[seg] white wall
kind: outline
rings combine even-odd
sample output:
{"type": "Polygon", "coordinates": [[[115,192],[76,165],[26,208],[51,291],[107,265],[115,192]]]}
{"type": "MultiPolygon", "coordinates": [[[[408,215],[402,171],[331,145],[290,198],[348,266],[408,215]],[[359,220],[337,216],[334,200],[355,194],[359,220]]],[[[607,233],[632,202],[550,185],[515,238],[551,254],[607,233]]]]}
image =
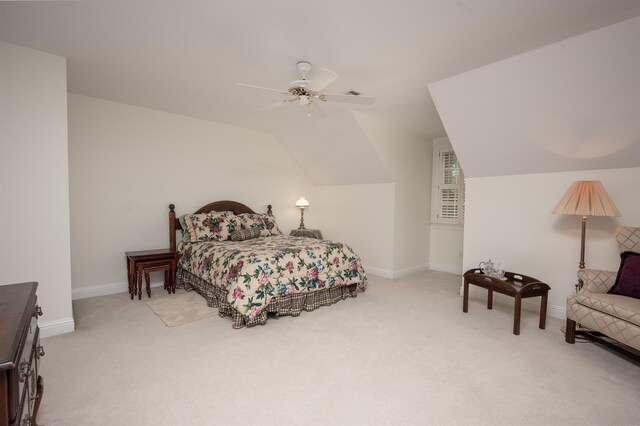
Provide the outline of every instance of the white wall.
{"type": "Polygon", "coordinates": [[[44,314],[40,324],[43,336],[73,331],[74,325],[72,316],[69,227],[69,190],[68,173],[66,63],[64,58],[0,41],[0,285],[29,281],[39,281],[38,295],[44,314]]]}
{"type": "Polygon", "coordinates": [[[313,198],[309,197],[310,207],[305,213],[305,227],[310,228],[321,228],[324,238],[349,244],[361,258],[367,273],[390,277],[394,268],[393,258],[394,254],[394,210],[395,184],[381,184],[325,186],[316,187],[313,198]]]}
{"type": "MultiPolygon", "coordinates": [[[[395,185],[394,218],[394,236],[393,275],[398,276],[426,269],[429,256],[429,231],[431,196],[431,177],[432,141],[359,112],[354,112],[355,117],[362,127],[370,142],[391,174],[395,185]]],[[[375,208],[378,203],[372,203],[368,208],[375,208]]]]}
{"type": "MultiPolygon", "coordinates": [[[[581,221],[579,216],[552,215],[551,211],[559,201],[572,182],[576,180],[600,180],[622,214],[621,218],[591,217],[587,222],[585,263],[590,268],[617,271],[620,260],[613,229],[619,225],[640,226],[640,202],[638,198],[638,183],[640,179],[640,168],[619,169],[474,178],[466,178],[466,209],[464,247],[464,270],[477,266],[479,262],[490,258],[508,270],[518,272],[538,278],[551,286],[549,297],[549,314],[564,319],[566,297],[573,292],[580,254],[580,241],[581,221]]],[[[539,298],[531,299],[539,304],[539,298]]]]}
{"type": "Polygon", "coordinates": [[[314,186],[303,171],[273,136],[265,133],[77,95],[69,93],[69,142],[70,152],[72,277],[74,297],[87,297],[126,289],[125,251],[168,247],[167,205],[174,202],[178,214],[194,210],[208,202],[220,199],[234,199],[263,212],[270,202],[285,234],[299,225],[299,210],[293,206],[300,195],[305,195],[311,206],[305,213],[306,227],[321,229],[325,238],[345,242],[353,247],[373,274],[392,276],[426,267],[428,256],[431,145],[428,141],[365,117],[358,118],[381,160],[393,174],[396,183],[314,186]]]}
{"type": "Polygon", "coordinates": [[[69,147],[71,190],[71,242],[74,297],[84,297],[126,289],[125,251],[168,247],[168,204],[175,203],[177,215],[190,212],[211,201],[229,199],[239,201],[258,211],[266,211],[267,204],[272,204],[281,229],[286,233],[299,224],[299,210],[295,208],[295,202],[303,193],[314,203],[310,181],[272,136],[261,132],[73,94],[69,94],[69,147]]]}
{"type": "Polygon", "coordinates": [[[457,274],[463,273],[463,255],[464,227],[461,225],[431,224],[430,233],[429,269],[439,271],[457,274]]]}

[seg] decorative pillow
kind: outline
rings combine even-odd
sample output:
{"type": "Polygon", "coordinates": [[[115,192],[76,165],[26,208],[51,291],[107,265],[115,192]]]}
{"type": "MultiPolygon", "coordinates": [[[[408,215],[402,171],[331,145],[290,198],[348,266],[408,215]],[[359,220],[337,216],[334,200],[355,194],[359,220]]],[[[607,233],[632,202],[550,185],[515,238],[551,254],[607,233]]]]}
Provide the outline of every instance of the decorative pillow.
{"type": "Polygon", "coordinates": [[[274,216],[267,214],[257,214],[245,213],[238,216],[241,219],[243,228],[255,228],[260,229],[262,238],[263,237],[274,235],[281,235],[282,233],[278,227],[274,216]]]}
{"type": "Polygon", "coordinates": [[[610,289],[609,293],[632,297],[640,299],[640,253],[630,251],[621,252],[621,262],[614,286],[610,289]]]}
{"type": "Polygon", "coordinates": [[[267,214],[266,214],[262,217],[265,224],[271,235],[281,235],[282,233],[279,228],[276,222],[276,218],[274,216],[267,214]]]}
{"type": "Polygon", "coordinates": [[[242,241],[257,238],[261,236],[261,230],[254,228],[248,228],[244,229],[239,229],[230,234],[230,239],[234,241],[242,241]]]}
{"type": "Polygon", "coordinates": [[[191,242],[190,234],[189,234],[185,220],[185,217],[188,215],[184,215],[179,217],[180,227],[181,225],[182,231],[182,242],[187,243],[191,242]]]}
{"type": "Polygon", "coordinates": [[[220,212],[220,214],[224,215],[226,220],[226,226],[228,234],[227,240],[231,240],[231,234],[237,230],[241,230],[242,226],[240,219],[233,212],[229,211],[220,212]]]}
{"type": "Polygon", "coordinates": [[[256,229],[260,231],[260,236],[264,237],[271,235],[263,218],[265,215],[249,213],[245,213],[237,216],[240,220],[243,228],[248,229],[256,229]]]}
{"type": "Polygon", "coordinates": [[[212,212],[204,214],[185,215],[185,223],[187,227],[187,231],[192,242],[197,241],[221,241],[229,239],[231,233],[240,228],[237,218],[230,212],[212,212]]]}

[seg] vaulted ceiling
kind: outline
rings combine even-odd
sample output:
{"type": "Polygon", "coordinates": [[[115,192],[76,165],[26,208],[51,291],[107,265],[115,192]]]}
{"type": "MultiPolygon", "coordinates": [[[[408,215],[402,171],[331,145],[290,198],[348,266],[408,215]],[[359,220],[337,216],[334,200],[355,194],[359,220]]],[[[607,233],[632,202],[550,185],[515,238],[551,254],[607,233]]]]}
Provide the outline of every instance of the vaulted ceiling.
{"type": "MultiPolygon", "coordinates": [[[[68,61],[68,89],[72,92],[169,112],[273,132],[285,132],[295,122],[307,119],[298,105],[291,105],[272,111],[252,113],[255,109],[282,99],[277,93],[261,92],[235,86],[234,81],[285,89],[297,77],[295,62],[308,60],[317,68],[330,68],[341,76],[328,90],[340,93],[352,88],[377,98],[375,105],[355,108],[427,137],[444,136],[444,130],[427,89],[427,84],[466,71],[640,14],[640,1],[636,0],[490,0],[481,2],[468,0],[434,1],[282,1],[276,2],[253,0],[204,2],[0,2],[0,39],[66,57],[68,61]]],[[[325,109],[341,109],[327,105],[325,109]]]]}
{"type": "Polygon", "coordinates": [[[466,177],[475,177],[568,171],[640,167],[640,17],[636,17],[431,84],[429,87],[466,177]]]}

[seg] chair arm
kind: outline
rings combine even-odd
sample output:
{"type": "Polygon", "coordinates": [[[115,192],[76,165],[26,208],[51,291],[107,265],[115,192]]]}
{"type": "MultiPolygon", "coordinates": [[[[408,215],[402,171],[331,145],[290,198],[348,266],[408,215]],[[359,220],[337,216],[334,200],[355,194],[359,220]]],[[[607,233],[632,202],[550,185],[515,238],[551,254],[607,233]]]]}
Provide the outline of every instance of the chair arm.
{"type": "Polygon", "coordinates": [[[606,293],[613,287],[617,276],[616,272],[591,269],[580,269],[577,274],[578,278],[584,282],[581,292],[606,293]]]}

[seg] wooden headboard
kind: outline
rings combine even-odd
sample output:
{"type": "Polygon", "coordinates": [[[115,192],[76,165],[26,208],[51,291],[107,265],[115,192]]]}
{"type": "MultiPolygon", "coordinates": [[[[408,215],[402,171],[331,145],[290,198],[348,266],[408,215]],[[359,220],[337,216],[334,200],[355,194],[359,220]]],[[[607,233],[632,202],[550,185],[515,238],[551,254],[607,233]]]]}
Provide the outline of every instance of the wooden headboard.
{"type": "MultiPolygon", "coordinates": [[[[210,203],[195,211],[193,214],[208,213],[212,211],[231,211],[237,215],[245,213],[256,213],[249,207],[241,203],[234,201],[224,200],[210,203]]],[[[169,206],[170,248],[173,253],[176,249],[176,230],[181,230],[181,226],[178,218],[176,218],[175,209],[175,204],[170,204],[169,206]]],[[[272,205],[268,205],[267,214],[272,215],[272,205]]]]}

